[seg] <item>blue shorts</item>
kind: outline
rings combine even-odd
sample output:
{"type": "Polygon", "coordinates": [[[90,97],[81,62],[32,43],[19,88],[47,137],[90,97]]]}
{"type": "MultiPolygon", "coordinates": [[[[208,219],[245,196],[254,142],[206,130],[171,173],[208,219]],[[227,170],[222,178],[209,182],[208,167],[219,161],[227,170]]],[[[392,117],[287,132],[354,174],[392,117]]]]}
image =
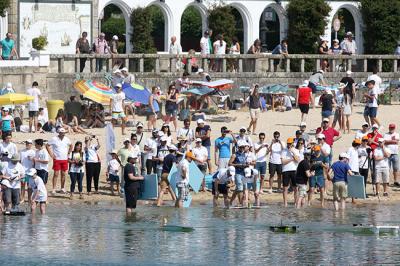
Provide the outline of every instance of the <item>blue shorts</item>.
{"type": "Polygon", "coordinates": [[[119,180],[119,176],[111,174],[110,173],[108,178],[110,182],[121,182],[119,180]]]}
{"type": "Polygon", "coordinates": [[[255,168],[259,173],[259,174],[264,176],[266,174],[267,164],[266,162],[256,162],[255,168]]]}
{"type": "Polygon", "coordinates": [[[173,110],[167,110],[165,111],[167,116],[169,116],[176,117],[177,115],[177,110],[175,109],[173,110]]]}
{"type": "Polygon", "coordinates": [[[321,114],[323,118],[328,118],[333,115],[333,111],[325,110],[327,111],[322,111],[321,114]]]}
{"type": "Polygon", "coordinates": [[[235,179],[236,191],[238,192],[242,192],[244,188],[244,185],[243,180],[244,176],[240,174],[235,174],[235,179]]]}
{"type": "Polygon", "coordinates": [[[205,146],[207,150],[208,154],[208,158],[206,159],[211,160],[211,146],[205,146]]]}
{"type": "Polygon", "coordinates": [[[318,186],[320,188],[324,188],[325,186],[325,180],[324,176],[314,176],[312,177],[311,177],[309,181],[310,187],[314,188],[318,186]]]}
{"type": "Polygon", "coordinates": [[[261,180],[257,179],[256,185],[254,189],[254,182],[249,183],[247,182],[244,183],[244,190],[250,190],[255,191],[253,190],[259,191],[260,189],[260,181],[261,180]]]}
{"type": "Polygon", "coordinates": [[[398,154],[391,154],[389,158],[388,159],[389,165],[389,169],[392,168],[393,168],[393,172],[398,172],[399,170],[399,159],[398,154]]]}
{"type": "Polygon", "coordinates": [[[366,106],[364,110],[364,116],[369,116],[371,118],[376,118],[377,114],[377,109],[379,108],[375,107],[370,107],[366,106]]]}

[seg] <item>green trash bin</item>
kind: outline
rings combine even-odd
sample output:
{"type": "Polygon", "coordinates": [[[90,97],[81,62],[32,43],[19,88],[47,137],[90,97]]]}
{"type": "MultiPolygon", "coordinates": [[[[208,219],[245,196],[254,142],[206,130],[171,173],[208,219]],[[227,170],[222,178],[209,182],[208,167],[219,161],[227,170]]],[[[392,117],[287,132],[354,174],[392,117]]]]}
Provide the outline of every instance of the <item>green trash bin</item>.
{"type": "Polygon", "coordinates": [[[58,110],[60,109],[64,109],[64,101],[60,100],[48,100],[46,103],[48,111],[48,115],[49,119],[55,119],[57,115],[58,110]]]}

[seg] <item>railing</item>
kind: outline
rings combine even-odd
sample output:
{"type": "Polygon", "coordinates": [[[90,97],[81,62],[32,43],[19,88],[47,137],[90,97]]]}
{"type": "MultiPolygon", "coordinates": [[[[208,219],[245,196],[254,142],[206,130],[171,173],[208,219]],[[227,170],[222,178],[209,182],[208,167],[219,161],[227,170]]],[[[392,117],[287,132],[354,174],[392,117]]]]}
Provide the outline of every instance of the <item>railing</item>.
{"type": "Polygon", "coordinates": [[[286,56],[268,54],[244,55],[212,55],[206,56],[194,55],[196,56],[182,55],[177,56],[166,54],[129,54],[107,55],[81,54],[77,55],[50,55],[51,62],[57,62],[57,73],[67,73],[72,71],[70,70],[66,71],[65,64],[74,62],[73,72],[79,72],[80,58],[86,58],[89,63],[89,68],[91,73],[96,73],[96,60],[101,59],[105,62],[105,71],[112,71],[114,64],[118,62],[129,68],[130,72],[136,73],[151,72],[155,73],[168,72],[174,73],[184,70],[192,72],[191,58],[195,58],[199,67],[204,69],[204,71],[216,71],[209,66],[219,64],[220,68],[217,72],[234,72],[238,73],[249,72],[263,73],[264,72],[309,72],[321,69],[321,62],[325,61],[329,63],[327,70],[332,72],[336,72],[349,70],[355,72],[370,72],[371,66],[375,66],[379,72],[398,72],[400,65],[400,56],[394,55],[336,55],[302,54],[294,54],[286,56]],[[177,68],[176,62],[181,62],[186,61],[185,67],[177,68]],[[280,59],[280,67],[277,71],[276,66],[280,59]]]}

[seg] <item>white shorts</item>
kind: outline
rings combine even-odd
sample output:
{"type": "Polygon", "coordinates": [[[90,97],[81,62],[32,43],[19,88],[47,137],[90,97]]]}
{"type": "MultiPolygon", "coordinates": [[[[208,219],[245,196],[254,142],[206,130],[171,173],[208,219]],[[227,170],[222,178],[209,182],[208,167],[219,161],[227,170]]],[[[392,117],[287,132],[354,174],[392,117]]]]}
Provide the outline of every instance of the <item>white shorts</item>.
{"type": "Polygon", "coordinates": [[[389,168],[376,168],[376,183],[389,183],[389,168]]]}
{"type": "Polygon", "coordinates": [[[260,112],[260,109],[258,108],[256,109],[250,109],[250,117],[253,119],[257,119],[260,112]]]}
{"type": "Polygon", "coordinates": [[[230,158],[219,158],[218,163],[219,164],[218,169],[221,169],[228,168],[229,164],[229,162],[230,158]]]}

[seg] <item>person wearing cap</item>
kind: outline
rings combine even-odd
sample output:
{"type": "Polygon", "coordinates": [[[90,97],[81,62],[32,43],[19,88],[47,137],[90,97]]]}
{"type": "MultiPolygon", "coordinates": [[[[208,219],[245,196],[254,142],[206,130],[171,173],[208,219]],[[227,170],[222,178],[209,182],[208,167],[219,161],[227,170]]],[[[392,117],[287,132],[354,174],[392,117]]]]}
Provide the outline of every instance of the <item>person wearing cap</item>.
{"type": "Polygon", "coordinates": [[[56,191],[57,179],[61,174],[61,193],[66,193],[65,186],[65,179],[66,173],[68,169],[68,158],[72,151],[73,147],[71,142],[69,138],[65,136],[66,131],[63,127],[58,130],[58,135],[50,139],[46,145],[46,149],[50,156],[53,160],[53,167],[54,173],[52,181],[52,189],[51,194],[55,195],[56,191]]]}
{"type": "Polygon", "coordinates": [[[18,209],[20,203],[20,199],[21,181],[25,176],[25,171],[23,167],[20,163],[20,159],[18,154],[14,154],[11,158],[9,162],[3,165],[3,168],[0,174],[0,179],[3,186],[4,190],[2,188],[4,195],[4,203],[6,211],[10,211],[12,207],[13,210],[18,209]]]}
{"type": "Polygon", "coordinates": [[[160,110],[160,106],[159,105],[161,102],[159,95],[160,95],[160,91],[159,87],[155,86],[153,86],[151,90],[151,94],[149,98],[148,105],[147,113],[148,125],[148,129],[149,131],[156,128],[156,124],[160,110]]]}
{"type": "Polygon", "coordinates": [[[224,127],[221,127],[221,136],[216,139],[214,143],[215,148],[214,155],[215,164],[218,168],[219,169],[227,168],[228,166],[231,155],[231,145],[236,142],[235,138],[230,130],[228,130],[226,126],[222,126],[224,127]],[[228,133],[231,134],[231,138],[227,136],[228,133]]]}
{"type": "Polygon", "coordinates": [[[177,146],[178,150],[178,154],[184,154],[188,151],[192,150],[192,146],[188,143],[187,138],[186,136],[181,136],[176,140],[178,141],[177,146]]]}
{"type": "Polygon", "coordinates": [[[148,175],[152,174],[157,172],[156,165],[156,161],[153,161],[153,158],[157,156],[158,138],[158,130],[154,129],[152,132],[152,137],[148,138],[145,142],[144,145],[145,161],[146,171],[148,175]]]}
{"type": "Polygon", "coordinates": [[[123,147],[122,147],[118,150],[117,154],[121,162],[123,168],[128,162],[128,159],[129,155],[133,154],[133,149],[131,144],[131,140],[127,138],[123,140],[123,147]]]}
{"type": "MultiPolygon", "coordinates": [[[[198,137],[195,141],[195,145],[192,149],[192,153],[193,153],[195,159],[194,160],[196,164],[202,173],[205,175],[207,171],[207,170],[208,151],[206,147],[202,146],[202,140],[199,138],[198,137]]],[[[202,186],[202,191],[205,192],[206,190],[205,179],[203,179],[202,186]]]]}
{"type": "Polygon", "coordinates": [[[243,195],[244,185],[243,181],[244,177],[244,169],[248,167],[247,159],[246,157],[245,148],[248,143],[242,140],[238,142],[238,150],[233,154],[232,154],[229,162],[229,166],[231,166],[235,167],[235,182],[236,188],[231,198],[230,204],[231,206],[234,200],[235,200],[236,196],[238,196],[239,203],[242,207],[243,205],[243,195]]]}
{"type": "Polygon", "coordinates": [[[263,194],[264,182],[264,181],[266,177],[267,161],[267,157],[269,152],[269,147],[268,143],[265,142],[265,137],[266,137],[265,133],[261,132],[260,134],[259,132],[259,141],[255,143],[254,142],[253,148],[255,155],[255,159],[256,165],[255,163],[255,168],[258,172],[260,176],[260,194],[263,194]]]}
{"type": "Polygon", "coordinates": [[[248,99],[250,115],[250,123],[248,127],[247,126],[247,131],[250,132],[252,131],[254,135],[256,134],[256,130],[257,122],[259,115],[261,111],[261,104],[259,91],[259,85],[255,84],[248,99]]]}
{"type": "Polygon", "coordinates": [[[235,178],[235,167],[231,166],[230,166],[226,168],[221,168],[213,175],[212,184],[213,206],[216,207],[218,206],[218,202],[219,194],[222,194],[224,198],[224,204],[225,208],[229,208],[228,190],[228,186],[229,184],[234,182],[235,178]]]}
{"type": "Polygon", "coordinates": [[[353,39],[353,33],[351,32],[347,32],[344,40],[342,41],[341,46],[342,50],[342,54],[347,55],[353,55],[357,53],[357,45],[355,41],[353,39]]]}
{"type": "Polygon", "coordinates": [[[326,143],[325,135],[323,134],[318,134],[317,137],[317,144],[320,146],[322,155],[328,158],[329,164],[330,165],[331,165],[332,159],[332,149],[330,145],[326,143]]]}
{"type": "Polygon", "coordinates": [[[98,189],[99,180],[101,169],[101,162],[99,154],[99,150],[101,147],[99,140],[95,135],[85,137],[85,146],[83,150],[84,154],[86,176],[87,192],[91,192],[92,179],[93,181],[96,192],[98,189]]]}
{"type": "Polygon", "coordinates": [[[110,154],[111,155],[111,159],[108,163],[106,173],[107,180],[110,182],[110,188],[112,196],[114,196],[115,195],[114,190],[114,183],[116,186],[117,195],[121,194],[120,193],[120,170],[122,166],[122,164],[118,156],[118,152],[117,150],[113,150],[110,154]]]}
{"type": "Polygon", "coordinates": [[[212,31],[208,30],[207,29],[204,33],[204,34],[200,41],[201,54],[202,56],[206,56],[212,54],[212,46],[210,36],[211,38],[212,31]]]}
{"type": "Polygon", "coordinates": [[[314,171],[314,175],[309,179],[309,186],[310,186],[308,194],[308,205],[311,206],[312,200],[313,195],[316,188],[318,188],[320,193],[320,199],[321,207],[325,206],[324,202],[325,188],[325,174],[329,169],[329,160],[327,156],[323,156],[321,152],[321,145],[315,145],[311,150],[311,171],[314,171]]]}
{"type": "Polygon", "coordinates": [[[305,153],[304,154],[304,159],[299,162],[296,172],[297,197],[297,199],[295,203],[296,208],[300,208],[304,207],[306,203],[306,199],[308,190],[308,186],[307,186],[309,179],[311,180],[314,176],[315,175],[315,171],[311,169],[311,153],[307,152],[305,153]]]}
{"type": "Polygon", "coordinates": [[[378,103],[378,96],[379,92],[377,88],[375,88],[375,82],[374,80],[370,80],[365,83],[366,88],[367,86],[368,92],[364,93],[364,97],[366,100],[366,104],[363,115],[365,120],[369,125],[376,124],[379,126],[381,125],[377,119],[378,103]]]}
{"type": "Polygon", "coordinates": [[[340,55],[342,53],[342,49],[339,43],[339,40],[338,39],[334,39],[332,42],[332,46],[330,48],[330,54],[336,55],[340,55]]]}
{"type": "Polygon", "coordinates": [[[390,150],[390,157],[388,158],[389,168],[390,169],[391,167],[393,171],[394,183],[395,186],[400,186],[399,181],[398,183],[399,173],[399,158],[398,156],[399,150],[398,146],[400,137],[399,138],[399,134],[395,131],[396,127],[395,123],[391,123],[390,125],[389,123],[389,132],[385,133],[383,137],[385,141],[384,143],[386,147],[390,150]]]}
{"type": "Polygon", "coordinates": [[[391,151],[384,145],[385,141],[383,138],[379,138],[378,141],[378,147],[374,150],[373,154],[373,158],[375,162],[375,166],[374,167],[376,179],[375,181],[376,191],[375,189],[376,196],[380,197],[379,196],[380,184],[384,185],[383,186],[383,196],[387,197],[389,196],[388,191],[388,187],[390,178],[389,163],[389,158],[391,154],[391,151]]]}
{"type": "MultiPolygon", "coordinates": [[[[366,186],[368,179],[369,169],[370,165],[371,149],[368,145],[369,140],[367,136],[363,136],[361,139],[361,145],[358,149],[359,169],[359,171],[360,175],[364,177],[364,184],[366,190],[366,186]]],[[[368,198],[368,195],[365,196],[368,198]]]]}
{"type": "MultiPolygon", "coordinates": [[[[13,87],[12,83],[8,82],[5,87],[0,90],[0,95],[4,95],[9,94],[16,93],[13,87]]],[[[13,113],[15,109],[15,105],[3,105],[4,110],[8,110],[10,114],[14,114],[13,113]]]]}
{"type": "Polygon", "coordinates": [[[362,125],[361,129],[357,131],[354,138],[357,139],[361,139],[369,133],[369,124],[365,122],[362,125]]]}
{"type": "Polygon", "coordinates": [[[333,109],[336,104],[335,98],[334,98],[330,89],[325,87],[324,92],[320,97],[319,100],[319,104],[321,107],[321,113],[322,119],[327,118],[329,119],[329,125],[333,124],[332,123],[333,115],[333,109]]]}
{"type": "Polygon", "coordinates": [[[175,203],[176,199],[176,196],[174,192],[174,190],[170,185],[168,178],[170,172],[174,164],[177,163],[177,158],[176,154],[178,149],[175,145],[172,144],[168,146],[168,148],[169,153],[163,158],[161,176],[159,184],[160,188],[157,201],[157,205],[158,207],[162,206],[164,193],[168,191],[168,192],[171,196],[172,199],[175,203]]]}
{"type": "Polygon", "coordinates": [[[280,138],[280,134],[277,130],[273,134],[273,138],[270,145],[269,146],[269,155],[270,153],[269,160],[268,168],[269,170],[269,186],[268,193],[272,194],[273,190],[273,184],[275,173],[277,174],[278,189],[278,193],[281,192],[282,172],[282,164],[281,155],[283,148],[284,150],[284,146],[280,138]]]}
{"type": "Polygon", "coordinates": [[[34,98],[33,100],[28,103],[28,107],[29,125],[29,132],[32,132],[32,127],[34,128],[33,132],[39,131],[38,130],[38,117],[39,105],[39,101],[41,98],[41,92],[38,87],[39,86],[37,81],[32,82],[32,87],[27,89],[26,93],[34,98]]]}
{"type": "MultiPolygon", "coordinates": [[[[93,52],[97,55],[102,55],[109,54],[110,52],[110,48],[105,38],[105,34],[102,32],[101,32],[98,38],[95,39],[93,45],[93,49],[92,47],[93,52]]],[[[103,58],[96,58],[96,72],[100,72],[103,70],[103,66],[104,60],[103,58]]]]}
{"type": "Polygon", "coordinates": [[[253,145],[253,143],[251,137],[248,135],[246,135],[246,131],[247,131],[246,127],[242,126],[239,131],[239,134],[234,138],[235,148],[235,149],[239,148],[237,147],[237,143],[240,141],[244,141],[248,143],[251,148],[253,145]]]}
{"type": "Polygon", "coordinates": [[[156,165],[158,180],[162,179],[161,178],[163,165],[163,161],[166,155],[167,156],[169,154],[168,143],[168,139],[167,135],[165,135],[160,138],[160,141],[157,147],[157,151],[156,156],[153,156],[153,161],[155,161],[156,165]]]}
{"type": "Polygon", "coordinates": [[[120,83],[121,85],[123,82],[123,80],[124,78],[120,69],[117,69],[113,71],[112,79],[111,81],[111,85],[114,89],[116,86],[116,85],[120,83]]]}
{"type": "Polygon", "coordinates": [[[144,132],[144,126],[142,122],[138,122],[136,125],[136,132],[131,134],[131,142],[132,144],[132,139],[135,134],[136,140],[135,144],[139,145],[139,148],[141,152],[140,155],[141,174],[144,175],[145,173],[145,162],[146,162],[145,158],[145,154],[144,149],[145,145],[144,145],[148,137],[148,133],[144,132]]]}
{"type": "Polygon", "coordinates": [[[301,122],[299,126],[299,131],[301,132],[301,136],[304,140],[305,141],[305,145],[307,146],[310,140],[310,135],[306,132],[307,124],[306,122],[301,122]]]}
{"type": "Polygon", "coordinates": [[[333,193],[334,207],[336,211],[339,210],[339,203],[340,201],[340,206],[343,211],[345,208],[345,204],[347,196],[347,190],[348,176],[353,174],[349,165],[348,164],[348,157],[347,153],[341,153],[339,156],[339,160],[332,164],[329,170],[328,177],[333,183],[333,193]]]}
{"type": "Polygon", "coordinates": [[[190,144],[194,141],[195,137],[195,133],[193,128],[192,130],[190,127],[190,119],[184,119],[183,123],[184,125],[184,127],[179,129],[177,132],[177,139],[183,136],[185,136],[186,137],[189,144],[190,144]]]}
{"type": "Polygon", "coordinates": [[[244,171],[244,176],[243,180],[244,188],[243,190],[244,194],[243,205],[249,208],[251,207],[249,195],[249,191],[250,189],[253,193],[254,197],[254,206],[260,207],[260,201],[259,197],[260,187],[258,180],[259,176],[259,172],[255,169],[252,167],[246,167],[244,171]]]}
{"type": "Polygon", "coordinates": [[[322,123],[321,127],[317,128],[316,132],[317,136],[318,134],[322,134],[325,136],[325,140],[328,145],[332,148],[335,141],[339,140],[341,137],[341,133],[330,126],[330,121],[328,118],[324,118],[322,121],[322,123]]]}
{"type": "Polygon", "coordinates": [[[2,113],[0,122],[1,126],[1,135],[11,135],[15,127],[14,118],[11,114],[11,112],[8,108],[4,108],[2,113]]]}
{"type": "Polygon", "coordinates": [[[207,149],[208,153],[207,164],[209,173],[212,173],[211,156],[211,140],[210,135],[211,137],[211,129],[209,125],[206,125],[204,120],[202,119],[198,119],[197,122],[197,126],[195,130],[195,135],[196,139],[200,138],[202,142],[202,146],[203,146],[207,149]]]}
{"type": "Polygon", "coordinates": [[[193,153],[189,151],[190,152],[186,152],[185,156],[179,163],[177,167],[178,171],[176,177],[176,187],[178,191],[178,194],[176,200],[175,207],[180,208],[184,207],[183,206],[183,201],[187,200],[190,192],[189,189],[189,177],[190,179],[189,170],[189,166],[191,161],[196,159],[193,153]]]}
{"type": "Polygon", "coordinates": [[[47,184],[48,180],[48,173],[49,171],[48,166],[49,160],[50,158],[48,153],[44,147],[44,140],[42,139],[36,139],[34,142],[36,150],[35,152],[35,156],[33,159],[34,166],[36,170],[38,176],[43,180],[44,184],[47,184]]]}
{"type": "Polygon", "coordinates": [[[112,115],[112,123],[114,127],[117,123],[119,118],[120,120],[121,118],[121,125],[122,135],[125,135],[125,130],[126,116],[124,111],[125,109],[125,101],[126,97],[125,94],[122,90],[122,83],[121,85],[120,83],[116,85],[116,93],[112,94],[110,98],[110,112],[112,115]]]}
{"type": "Polygon", "coordinates": [[[124,168],[123,174],[124,176],[124,189],[126,204],[126,214],[128,215],[132,214],[133,210],[136,209],[137,201],[139,197],[140,183],[141,180],[144,180],[144,176],[140,175],[139,169],[136,166],[137,161],[138,157],[137,155],[132,155],[132,154],[128,156],[128,161],[124,168]]]}
{"type": "Polygon", "coordinates": [[[29,181],[29,186],[32,191],[32,194],[29,200],[30,202],[31,209],[31,213],[33,214],[35,213],[35,209],[39,206],[41,215],[44,215],[46,212],[47,194],[47,190],[45,185],[42,179],[38,176],[35,168],[32,168],[27,171],[26,172],[26,176],[28,177],[29,181]]]}
{"type": "MultiPolygon", "coordinates": [[[[90,54],[91,50],[91,49],[88,39],[87,41],[87,37],[88,33],[85,31],[86,32],[82,32],[81,38],[78,39],[76,43],[76,54],[90,54]]],[[[83,57],[81,58],[80,59],[80,72],[81,74],[84,70],[87,59],[87,57],[83,57]]]]}
{"type": "Polygon", "coordinates": [[[12,140],[12,136],[9,134],[5,134],[1,136],[1,137],[3,141],[0,144],[0,153],[3,154],[7,152],[9,158],[11,158],[13,155],[18,153],[18,150],[16,145],[12,140]]]}
{"type": "Polygon", "coordinates": [[[123,67],[121,70],[122,77],[123,79],[122,84],[127,83],[125,84],[130,84],[135,83],[136,79],[135,80],[135,75],[131,73],[130,74],[127,67],[123,67]]]}
{"type": "MultiPolygon", "coordinates": [[[[24,149],[19,152],[21,163],[24,168],[24,171],[27,172],[32,168],[34,167],[34,163],[35,151],[33,148],[33,140],[29,139],[25,141],[25,149],[24,149]]],[[[25,192],[26,186],[29,181],[29,179],[26,175],[21,181],[21,202],[24,202],[25,198],[25,192]]]]}
{"type": "MultiPolygon", "coordinates": [[[[118,54],[118,46],[119,42],[118,44],[119,39],[117,35],[113,35],[112,40],[110,42],[110,53],[114,55],[114,54],[118,54]]],[[[115,61],[113,64],[114,67],[115,63],[115,61]]]]}
{"type": "Polygon", "coordinates": [[[296,91],[296,106],[300,109],[301,113],[301,122],[306,122],[306,121],[310,106],[310,102],[312,104],[315,109],[315,107],[313,93],[312,89],[309,85],[309,81],[305,80],[302,85],[300,85],[296,91]]]}
{"type": "MultiPolygon", "coordinates": [[[[82,142],[78,141],[74,144],[74,148],[70,155],[68,160],[69,162],[69,173],[71,181],[70,190],[70,199],[72,200],[75,189],[76,183],[78,184],[79,198],[79,199],[83,199],[83,186],[84,168],[85,158],[82,147],[82,142]]],[[[96,193],[97,195],[98,191],[98,187],[95,187],[96,193]]],[[[87,189],[90,191],[91,187],[91,184],[87,184],[90,185],[87,189]]]]}
{"type": "Polygon", "coordinates": [[[358,150],[361,145],[361,142],[363,142],[359,139],[354,139],[352,143],[352,145],[347,151],[348,159],[348,163],[350,167],[350,168],[354,175],[359,175],[359,163],[358,150]]]}
{"type": "Polygon", "coordinates": [[[321,85],[322,86],[328,86],[328,85],[324,77],[324,72],[323,70],[319,70],[317,71],[312,73],[310,77],[309,78],[309,83],[308,87],[310,87],[311,88],[313,93],[316,93],[317,91],[317,86],[321,85]]]}
{"type": "Polygon", "coordinates": [[[283,193],[283,199],[284,207],[287,207],[287,197],[289,185],[291,185],[294,190],[294,202],[296,205],[297,199],[296,176],[296,172],[300,159],[300,155],[298,150],[294,146],[294,138],[287,138],[287,146],[283,149],[281,154],[282,168],[283,193]]]}

